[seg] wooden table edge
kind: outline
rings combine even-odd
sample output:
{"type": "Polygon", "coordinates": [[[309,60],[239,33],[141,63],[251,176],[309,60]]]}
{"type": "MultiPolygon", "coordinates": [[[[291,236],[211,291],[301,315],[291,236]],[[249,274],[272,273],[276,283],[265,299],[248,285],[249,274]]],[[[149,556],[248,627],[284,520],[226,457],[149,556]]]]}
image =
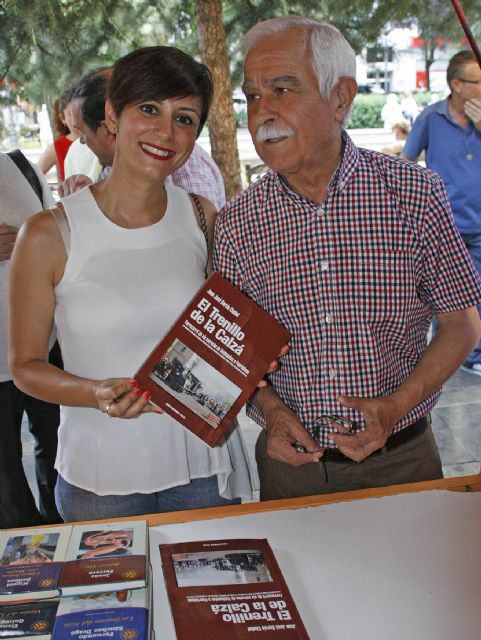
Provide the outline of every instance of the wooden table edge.
{"type": "MultiPolygon", "coordinates": [[[[358,500],[370,499],[406,493],[414,493],[424,491],[445,490],[463,492],[481,492],[481,473],[473,475],[456,477],[408,484],[392,485],[384,487],[295,498],[258,502],[250,502],[237,505],[162,513],[156,513],[129,517],[82,521],[90,523],[101,522],[112,522],[138,520],[147,520],[149,527],[186,522],[253,514],[281,510],[292,510],[358,500]]],[[[77,522],[65,524],[80,524],[77,522]]]]}

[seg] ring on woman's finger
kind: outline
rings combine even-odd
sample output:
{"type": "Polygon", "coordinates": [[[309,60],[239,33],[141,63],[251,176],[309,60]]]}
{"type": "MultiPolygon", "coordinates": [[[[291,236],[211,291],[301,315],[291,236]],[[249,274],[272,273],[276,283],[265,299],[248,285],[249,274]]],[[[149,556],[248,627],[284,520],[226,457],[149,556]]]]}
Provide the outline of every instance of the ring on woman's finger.
{"type": "Polygon", "coordinates": [[[110,414],[110,409],[113,403],[115,402],[112,402],[107,404],[105,413],[110,417],[114,417],[110,414]]]}

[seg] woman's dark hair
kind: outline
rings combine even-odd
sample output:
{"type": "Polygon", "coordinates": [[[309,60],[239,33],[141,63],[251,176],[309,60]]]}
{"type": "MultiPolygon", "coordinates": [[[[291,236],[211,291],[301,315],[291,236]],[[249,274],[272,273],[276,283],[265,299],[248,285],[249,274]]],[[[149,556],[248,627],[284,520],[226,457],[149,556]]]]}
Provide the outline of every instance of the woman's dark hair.
{"type": "Polygon", "coordinates": [[[72,88],[68,88],[68,89],[64,91],[59,99],[55,100],[52,106],[52,111],[54,130],[58,136],[64,135],[68,135],[70,132],[70,130],[66,124],[61,121],[60,114],[64,115],[63,114],[64,110],[72,98],[72,88]]]}
{"type": "Polygon", "coordinates": [[[139,48],[115,62],[109,86],[109,98],[118,117],[125,107],[132,104],[138,104],[147,100],[161,100],[191,96],[197,96],[201,99],[202,105],[199,126],[197,132],[198,137],[206,121],[213,95],[213,82],[210,70],[203,64],[196,61],[189,55],[174,47],[160,46],[139,48]]]}

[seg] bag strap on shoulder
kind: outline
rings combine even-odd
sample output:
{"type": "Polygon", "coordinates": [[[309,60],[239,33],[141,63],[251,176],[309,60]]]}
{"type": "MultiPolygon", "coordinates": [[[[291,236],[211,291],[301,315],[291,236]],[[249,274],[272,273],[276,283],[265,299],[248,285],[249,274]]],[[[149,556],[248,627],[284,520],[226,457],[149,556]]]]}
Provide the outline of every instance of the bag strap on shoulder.
{"type": "Polygon", "coordinates": [[[70,249],[70,227],[62,204],[60,203],[55,206],[47,210],[52,213],[52,214],[58,226],[64,245],[67,256],[69,255],[70,249]]]}
{"type": "Polygon", "coordinates": [[[24,155],[18,148],[8,153],[9,156],[19,169],[27,180],[39,199],[43,208],[43,193],[39,178],[30,163],[24,155]]]}
{"type": "Polygon", "coordinates": [[[196,209],[196,215],[199,226],[204,235],[206,242],[208,248],[209,242],[206,217],[204,210],[197,195],[193,193],[189,194],[195,205],[196,209]]]}
{"type": "Polygon", "coordinates": [[[204,270],[206,279],[208,274],[207,266],[209,261],[209,238],[206,218],[204,210],[200,201],[197,195],[193,193],[188,193],[195,206],[194,210],[198,224],[204,236],[206,242],[207,250],[207,262],[204,270]]]}

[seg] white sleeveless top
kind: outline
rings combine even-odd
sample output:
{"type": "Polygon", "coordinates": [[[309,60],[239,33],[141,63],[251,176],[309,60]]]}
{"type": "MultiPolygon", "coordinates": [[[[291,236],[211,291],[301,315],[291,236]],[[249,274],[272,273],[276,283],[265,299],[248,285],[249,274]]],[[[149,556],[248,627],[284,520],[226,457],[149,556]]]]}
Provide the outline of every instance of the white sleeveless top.
{"type": "MultiPolygon", "coordinates": [[[[198,226],[188,194],[177,186],[166,185],[168,204],[165,214],[158,223],[144,228],[128,229],[117,226],[102,213],[88,187],[65,198],[63,202],[71,231],[71,246],[63,278],[55,289],[56,301],[55,320],[66,371],[82,377],[101,380],[111,377],[131,377],[177,318],[203,282],[207,255],[205,238],[198,226]]],[[[226,498],[251,497],[251,487],[242,443],[237,429],[233,430],[226,444],[211,448],[167,415],[150,413],[131,420],[111,418],[97,409],[62,406],[56,469],[67,482],[100,495],[112,494],[149,493],[188,483],[193,479],[218,475],[219,494],[226,498]]]]}

